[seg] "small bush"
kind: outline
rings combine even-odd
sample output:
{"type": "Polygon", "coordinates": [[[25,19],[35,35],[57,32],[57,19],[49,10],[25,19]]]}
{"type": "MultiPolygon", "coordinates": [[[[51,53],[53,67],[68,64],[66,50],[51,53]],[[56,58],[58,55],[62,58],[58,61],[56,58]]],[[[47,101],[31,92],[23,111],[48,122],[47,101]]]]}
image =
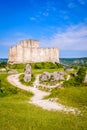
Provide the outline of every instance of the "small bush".
{"type": "Polygon", "coordinates": [[[40,62],[36,63],[31,63],[32,68],[37,69],[53,69],[62,68],[64,67],[60,64],[56,64],[51,62],[40,62]]]}
{"type": "Polygon", "coordinates": [[[36,69],[42,69],[43,67],[42,63],[36,63],[34,67],[36,69]]]}
{"type": "Polygon", "coordinates": [[[12,64],[14,65],[8,64],[8,67],[11,69],[24,69],[26,65],[24,64],[12,64]]]}
{"type": "MultiPolygon", "coordinates": [[[[35,63],[28,63],[31,65],[32,69],[55,69],[62,68],[64,67],[60,64],[58,64],[50,62],[39,62],[35,63]]],[[[8,68],[11,69],[15,69],[19,72],[23,72],[25,70],[26,64],[12,64],[14,65],[8,64],[8,68]]]]}
{"type": "Polygon", "coordinates": [[[0,64],[0,68],[6,68],[7,64],[7,62],[1,62],[0,64]]]}
{"type": "Polygon", "coordinates": [[[77,86],[83,86],[83,83],[85,86],[84,81],[86,74],[86,68],[84,67],[80,67],[77,73],[77,76],[71,75],[71,79],[67,81],[66,80],[63,84],[64,87],[77,86]]]}
{"type": "Polygon", "coordinates": [[[76,82],[80,84],[83,83],[84,80],[86,75],[86,68],[84,67],[80,67],[80,69],[79,69],[77,74],[78,76],[76,78],[76,82]]]}

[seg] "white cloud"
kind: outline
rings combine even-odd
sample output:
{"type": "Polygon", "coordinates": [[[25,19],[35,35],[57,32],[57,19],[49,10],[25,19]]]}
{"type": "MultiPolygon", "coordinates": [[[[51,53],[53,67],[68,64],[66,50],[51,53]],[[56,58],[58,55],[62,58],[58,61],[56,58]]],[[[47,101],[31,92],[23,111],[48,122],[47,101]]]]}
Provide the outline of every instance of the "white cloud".
{"type": "Polygon", "coordinates": [[[42,40],[42,44],[43,46],[45,42],[45,46],[56,47],[58,47],[63,50],[87,50],[87,26],[85,25],[79,24],[81,25],[73,25],[67,28],[64,32],[60,32],[56,33],[52,36],[50,40],[48,39],[46,39],[42,40]]]}

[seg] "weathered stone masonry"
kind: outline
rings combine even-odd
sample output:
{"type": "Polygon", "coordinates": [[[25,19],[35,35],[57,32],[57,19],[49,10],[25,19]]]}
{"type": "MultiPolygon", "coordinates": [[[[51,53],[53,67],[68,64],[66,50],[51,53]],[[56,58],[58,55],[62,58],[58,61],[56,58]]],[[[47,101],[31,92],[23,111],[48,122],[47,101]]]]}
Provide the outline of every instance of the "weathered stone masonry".
{"type": "Polygon", "coordinates": [[[54,62],[59,62],[59,52],[58,48],[39,48],[39,41],[35,40],[23,40],[18,44],[15,45],[17,46],[14,46],[9,49],[9,53],[8,62],[11,63],[23,63],[38,62],[47,62],[45,61],[54,62]]]}

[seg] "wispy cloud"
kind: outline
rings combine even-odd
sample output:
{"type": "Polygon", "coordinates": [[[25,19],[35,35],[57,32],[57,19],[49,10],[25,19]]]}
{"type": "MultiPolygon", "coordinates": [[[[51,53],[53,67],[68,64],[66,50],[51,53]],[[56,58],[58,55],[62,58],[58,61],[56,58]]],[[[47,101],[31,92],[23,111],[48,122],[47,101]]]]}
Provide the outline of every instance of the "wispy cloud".
{"type": "Polygon", "coordinates": [[[13,33],[9,35],[5,38],[4,39],[0,39],[0,43],[2,46],[6,46],[9,47],[14,45],[18,43],[19,43],[20,40],[32,38],[33,37],[29,35],[31,34],[27,34],[20,32],[17,32],[13,33]]]}
{"type": "Polygon", "coordinates": [[[75,0],[72,0],[68,1],[68,5],[67,3],[68,8],[74,8],[79,6],[78,3],[81,5],[85,5],[87,1],[85,0],[77,0],[73,1],[75,0]]]}
{"type": "Polygon", "coordinates": [[[48,16],[50,14],[48,12],[44,12],[43,15],[44,16],[48,16]]]}
{"type": "Polygon", "coordinates": [[[30,17],[30,20],[35,21],[41,21],[41,20],[46,18],[50,15],[52,15],[52,13],[56,12],[57,9],[54,1],[47,0],[49,1],[45,2],[45,3],[41,8],[40,6],[40,10],[38,12],[37,11],[35,15],[30,17]]]}
{"type": "Polygon", "coordinates": [[[63,30],[61,33],[61,31],[53,35],[50,40],[48,39],[46,39],[42,40],[42,44],[44,44],[44,42],[46,46],[54,47],[58,47],[63,50],[87,50],[87,26],[85,25],[80,24],[78,25],[73,25],[69,27],[63,32],[63,30]]]}
{"type": "Polygon", "coordinates": [[[87,2],[84,0],[78,0],[79,3],[83,5],[87,2]]]}
{"type": "Polygon", "coordinates": [[[32,21],[36,21],[38,19],[35,17],[30,17],[31,22],[32,21]]]}
{"type": "Polygon", "coordinates": [[[68,5],[69,8],[73,8],[76,7],[76,4],[72,2],[71,1],[68,5]]]}
{"type": "Polygon", "coordinates": [[[69,15],[67,11],[61,10],[60,9],[59,14],[60,18],[62,18],[66,20],[69,19],[69,15]]]}

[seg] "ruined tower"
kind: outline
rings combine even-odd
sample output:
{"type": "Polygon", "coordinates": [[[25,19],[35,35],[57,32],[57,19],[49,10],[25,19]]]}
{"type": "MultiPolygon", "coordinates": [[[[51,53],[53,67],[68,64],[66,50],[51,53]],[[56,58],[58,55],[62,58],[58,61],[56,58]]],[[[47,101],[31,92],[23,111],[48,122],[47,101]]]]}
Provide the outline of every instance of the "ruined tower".
{"type": "Polygon", "coordinates": [[[59,62],[59,52],[58,48],[40,48],[39,45],[39,41],[35,40],[21,40],[19,44],[16,44],[16,46],[12,46],[9,50],[8,62],[11,63],[25,63],[40,62],[48,62],[46,61],[51,62],[59,62]]]}

